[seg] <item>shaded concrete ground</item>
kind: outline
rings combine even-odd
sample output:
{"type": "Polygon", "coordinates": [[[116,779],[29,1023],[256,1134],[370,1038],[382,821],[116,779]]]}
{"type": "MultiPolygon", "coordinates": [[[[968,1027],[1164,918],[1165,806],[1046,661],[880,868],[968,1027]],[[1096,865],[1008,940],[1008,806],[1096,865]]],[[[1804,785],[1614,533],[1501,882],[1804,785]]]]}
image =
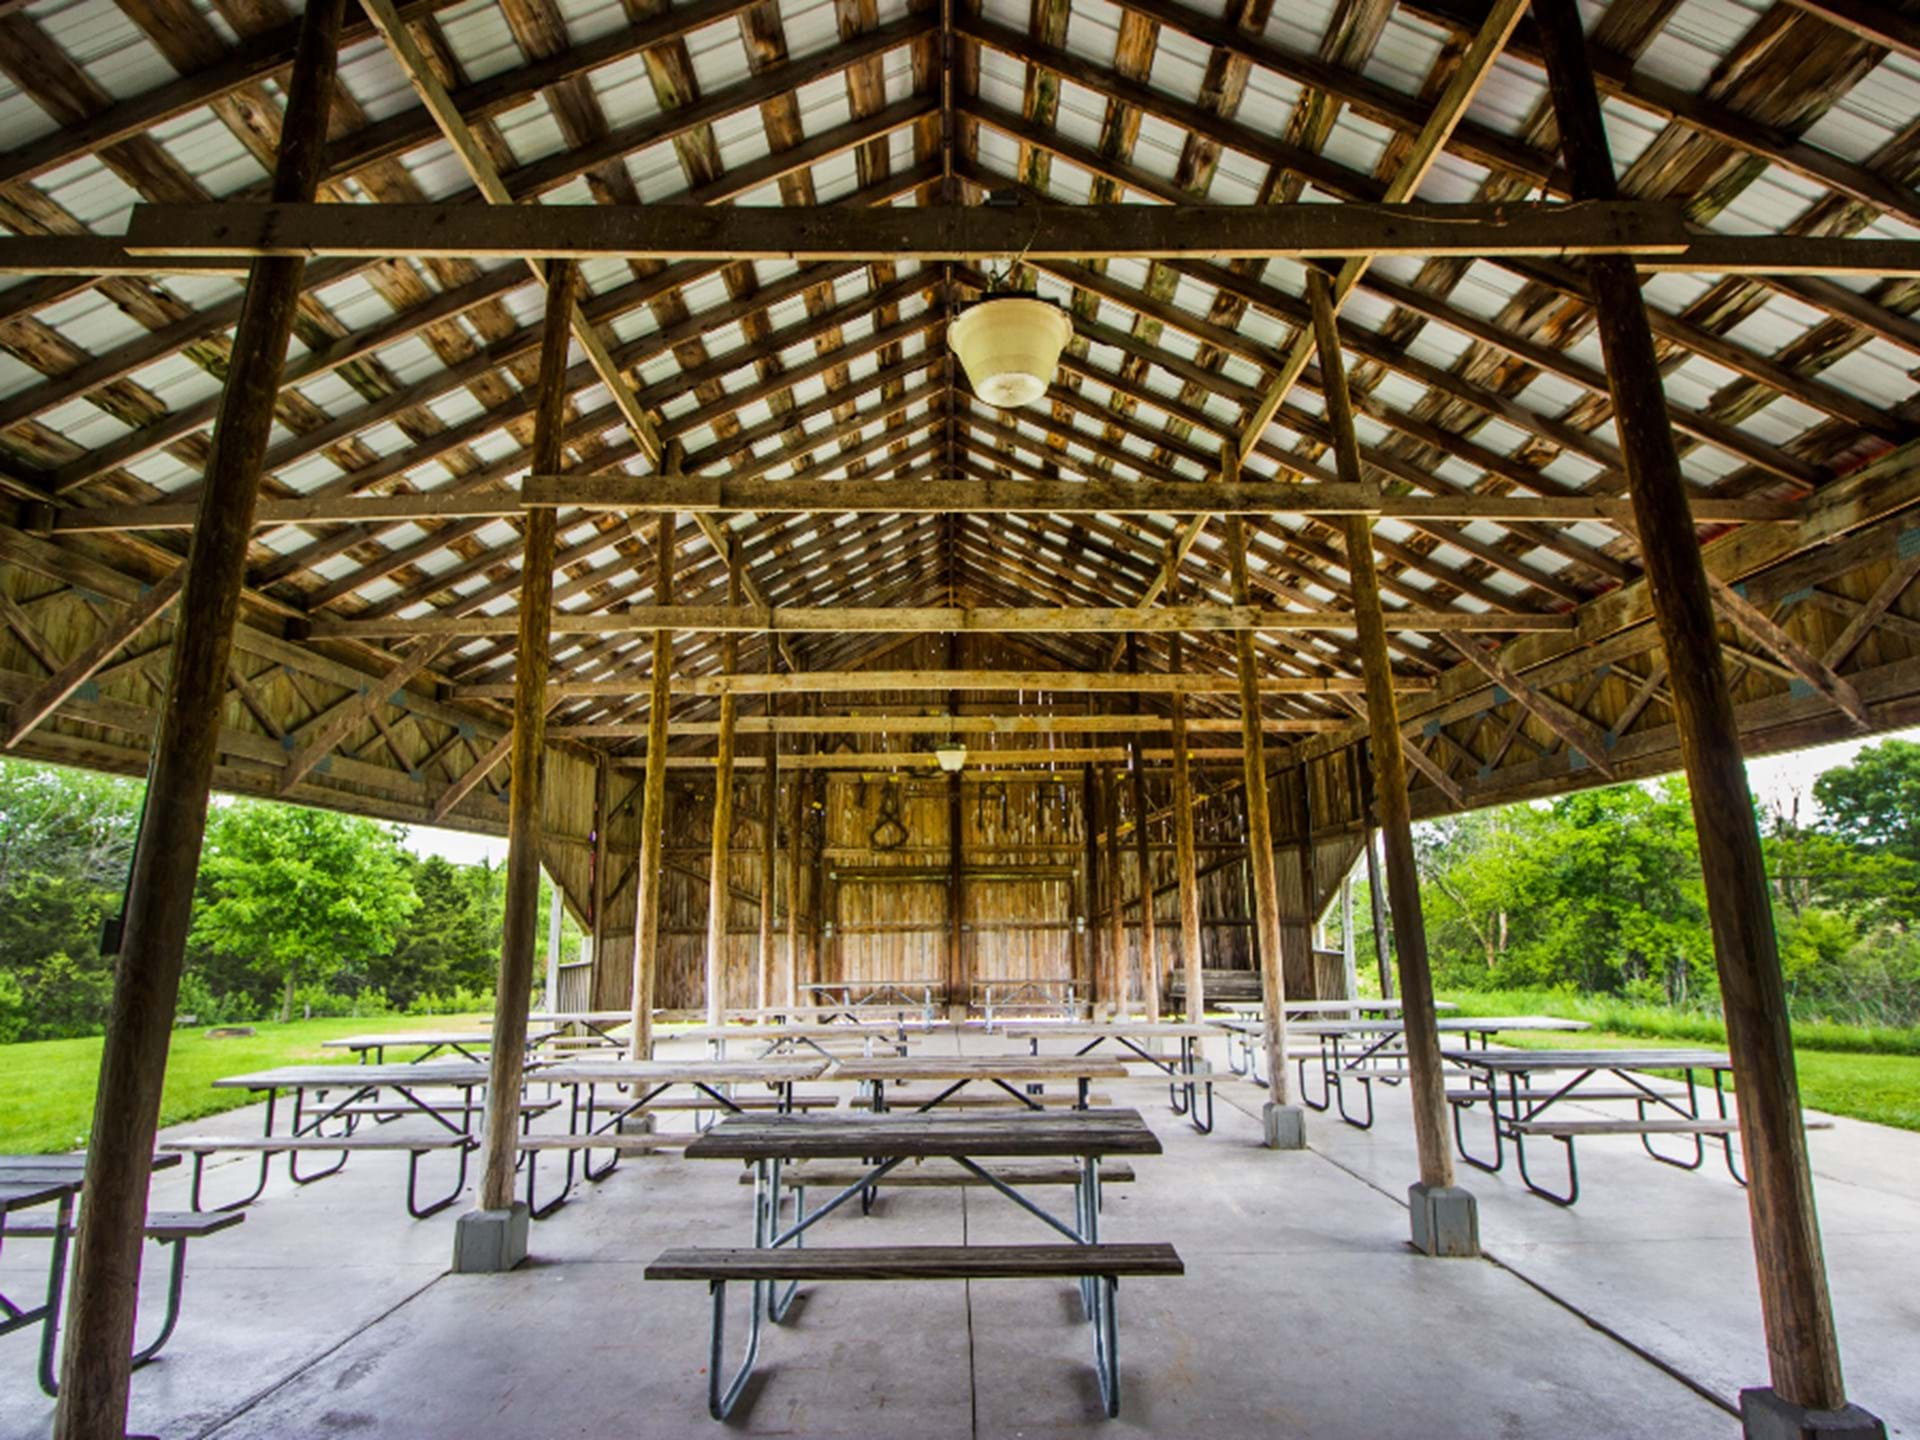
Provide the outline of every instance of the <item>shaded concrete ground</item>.
{"type": "MultiPolygon", "coordinates": [[[[642,1282],[642,1266],[670,1244],[743,1244],[751,1217],[736,1165],[661,1157],[629,1162],[534,1230],[535,1261],[509,1276],[447,1275],[456,1207],[422,1223],[404,1214],[405,1157],[362,1153],[338,1177],[294,1188],[281,1165],[244,1226],[194,1247],[184,1320],[165,1358],[134,1378],[134,1428],[165,1436],[681,1436],[966,1437],[1229,1433],[1327,1437],[1733,1437],[1735,1392],[1765,1378],[1744,1196],[1714,1165],[1690,1175],[1653,1164],[1630,1139],[1582,1142],[1583,1202],[1566,1212],[1525,1194],[1513,1179],[1461,1171],[1480,1198],[1489,1261],[1429,1261],[1406,1249],[1405,1185],[1415,1172],[1404,1098],[1387,1092],[1370,1133],[1312,1116],[1308,1153],[1259,1149],[1258,1091],[1238,1086],[1209,1138],[1167,1112],[1164,1086],[1138,1081],[1102,1087],[1145,1113],[1168,1152],[1136,1162],[1140,1181],[1107,1190],[1106,1238],[1172,1241],[1187,1261],[1185,1278],[1126,1282],[1121,1291],[1122,1417],[1103,1420],[1072,1286],[1041,1282],[846,1284],[816,1286],[763,1344],[760,1380],[724,1429],[704,1415],[708,1301],[703,1285],[642,1282]]],[[[1851,1390],[1901,1435],[1920,1431],[1920,1199],[1920,1136],[1845,1121],[1812,1139],[1851,1390]]],[[[1044,1240],[1049,1232],[999,1197],[977,1192],[886,1192],[870,1217],[834,1216],[819,1243],[884,1244],[1044,1240]]],[[[0,1437],[47,1435],[52,1407],[33,1383],[34,1342],[25,1333],[0,1339],[0,1437]]],[[[31,1292],[45,1246],[18,1242],[0,1251],[0,1289],[31,1292]]],[[[185,1175],[156,1178],[156,1206],[185,1208],[185,1175]]],[[[253,1161],[234,1160],[217,1179],[244,1190],[253,1161]]],[[[213,1121],[223,1132],[258,1127],[256,1109],[213,1121]]],[[[157,1305],[163,1274],[155,1265],[146,1303],[157,1305]]]]}

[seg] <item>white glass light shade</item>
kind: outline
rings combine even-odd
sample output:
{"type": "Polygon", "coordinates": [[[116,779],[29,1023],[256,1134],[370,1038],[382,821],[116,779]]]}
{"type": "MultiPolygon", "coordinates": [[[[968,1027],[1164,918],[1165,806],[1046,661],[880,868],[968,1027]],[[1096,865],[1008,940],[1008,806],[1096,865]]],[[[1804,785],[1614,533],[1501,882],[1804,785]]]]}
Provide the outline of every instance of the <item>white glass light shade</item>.
{"type": "Polygon", "coordinates": [[[1072,324],[1064,310],[1046,301],[1017,297],[984,300],[964,310],[948,329],[949,344],[959,358],[975,394],[997,409],[1017,408],[1039,400],[1053,380],[1061,351],[1072,336],[1072,324]]]}
{"type": "Polygon", "coordinates": [[[961,770],[965,762],[967,752],[963,743],[948,738],[935,746],[934,755],[941,770],[950,773],[956,773],[961,770]]]}

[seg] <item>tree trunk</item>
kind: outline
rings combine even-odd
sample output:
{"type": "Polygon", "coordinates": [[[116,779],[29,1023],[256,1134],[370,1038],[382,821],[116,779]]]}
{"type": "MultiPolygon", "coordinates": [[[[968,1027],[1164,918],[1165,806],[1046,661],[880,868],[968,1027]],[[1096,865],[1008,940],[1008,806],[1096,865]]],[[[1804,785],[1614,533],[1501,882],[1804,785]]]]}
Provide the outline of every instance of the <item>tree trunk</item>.
{"type": "Polygon", "coordinates": [[[290,967],[286,975],[283,993],[283,1003],[281,1015],[281,1023],[288,1023],[293,1019],[292,1015],[295,984],[295,971],[290,967]]]}

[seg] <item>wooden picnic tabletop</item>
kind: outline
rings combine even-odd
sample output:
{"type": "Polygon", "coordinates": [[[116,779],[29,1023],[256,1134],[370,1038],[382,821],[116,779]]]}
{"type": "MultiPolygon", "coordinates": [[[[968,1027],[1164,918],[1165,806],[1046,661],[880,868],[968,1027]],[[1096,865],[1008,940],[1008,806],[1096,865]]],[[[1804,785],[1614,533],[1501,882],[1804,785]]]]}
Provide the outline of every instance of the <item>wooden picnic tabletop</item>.
{"type": "Polygon", "coordinates": [[[979,1055],[942,1057],[929,1056],[849,1058],[836,1062],[826,1079],[842,1081],[913,1081],[954,1082],[972,1080],[1000,1080],[1010,1082],[1034,1082],[1050,1080],[1125,1079],[1130,1075],[1123,1061],[1113,1056],[1065,1056],[979,1055]]]}
{"type": "Polygon", "coordinates": [[[723,1060],[646,1060],[564,1061],[528,1068],[529,1081],[568,1084],[696,1084],[763,1083],[775,1085],[818,1078],[827,1070],[830,1063],[825,1057],[723,1060]]]}
{"type": "MultiPolygon", "coordinates": [[[[1499,1031],[1574,1032],[1591,1028],[1589,1022],[1544,1016],[1465,1017],[1449,1016],[1436,1018],[1436,1028],[1443,1032],[1464,1033],[1488,1033],[1499,1031]]],[[[1376,1019],[1301,1022],[1287,1027],[1291,1035],[1322,1036],[1365,1034],[1391,1034],[1404,1030],[1405,1022],[1399,1018],[1380,1017],[1376,1019]]]]}
{"type": "MultiPolygon", "coordinates": [[[[1709,1068],[1728,1069],[1731,1061],[1726,1052],[1699,1048],[1617,1049],[1496,1051],[1476,1050],[1442,1050],[1446,1058],[1489,1070],[1506,1071],[1597,1069],[1709,1068]]],[[[1579,1099],[1577,1092],[1568,1098],[1579,1099]]]]}
{"type": "Polygon", "coordinates": [[[79,1177],[62,1175],[42,1179],[13,1182],[0,1181],[0,1215],[15,1209],[23,1209],[57,1200],[62,1196],[76,1193],[80,1187],[79,1177]]]}
{"type": "MultiPolygon", "coordinates": [[[[1284,1002],[1283,1008],[1287,1013],[1314,1014],[1339,1013],[1353,1011],[1399,1012],[1404,1004],[1400,998],[1387,999],[1364,998],[1360,999],[1292,1000],[1284,1002]]],[[[1258,1001],[1244,1002],[1224,1002],[1217,1008],[1234,1013],[1257,1015],[1264,1013],[1264,1003],[1258,1001]]],[[[1434,1001],[1435,1010],[1448,1011],[1457,1009],[1456,1002],[1434,1001]]]]}
{"type": "Polygon", "coordinates": [[[456,1060],[433,1060],[415,1063],[352,1064],[289,1066],[223,1077],[211,1082],[217,1088],[242,1088],[251,1089],[356,1088],[381,1085],[464,1085],[484,1083],[488,1077],[488,1065],[476,1061],[456,1060]]]}
{"type": "Polygon", "coordinates": [[[1089,1039],[1108,1037],[1149,1038],[1211,1038],[1219,1035],[1219,1027],[1213,1023],[1122,1021],[1108,1023],[1037,1020],[1001,1027],[1001,1033],[1011,1039],[1056,1038],[1089,1039]]]}
{"type": "MultiPolygon", "coordinates": [[[[487,1030],[468,1030],[464,1031],[436,1031],[361,1035],[329,1039],[321,1042],[323,1048],[342,1048],[360,1050],[392,1046],[398,1047],[464,1045],[490,1047],[493,1035],[487,1030]]],[[[538,1037],[530,1034],[530,1042],[538,1037]]]]}
{"type": "MultiPolygon", "coordinates": [[[[66,1152],[57,1154],[16,1155],[0,1154],[0,1183],[18,1183],[45,1175],[50,1177],[72,1174],[84,1177],[87,1160],[86,1152],[66,1152]]],[[[176,1166],[182,1162],[177,1154],[159,1153],[152,1156],[151,1169],[157,1171],[176,1166]]]]}
{"type": "Polygon", "coordinates": [[[826,1039],[842,1041],[861,1041],[875,1039],[890,1043],[899,1031],[896,1026],[833,1024],[810,1024],[726,1025],[665,1033],[658,1036],[661,1041],[702,1041],[721,1040],[751,1042],[756,1040],[773,1041],[796,1039],[826,1039]]]}
{"type": "Polygon", "coordinates": [[[729,1116],[687,1144],[688,1158],[759,1159],[856,1159],[867,1157],[1094,1156],[1112,1154],[1159,1154],[1163,1147],[1136,1109],[1105,1109],[1084,1111],[851,1115],[844,1113],[729,1116]]]}

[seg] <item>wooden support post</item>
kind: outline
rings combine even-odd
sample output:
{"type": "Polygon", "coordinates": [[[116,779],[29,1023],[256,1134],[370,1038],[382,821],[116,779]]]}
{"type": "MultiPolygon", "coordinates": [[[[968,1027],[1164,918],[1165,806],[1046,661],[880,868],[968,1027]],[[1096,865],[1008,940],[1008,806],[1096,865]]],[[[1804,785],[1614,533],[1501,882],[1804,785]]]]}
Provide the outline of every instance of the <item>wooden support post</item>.
{"type": "MultiPolygon", "coordinates": [[[[1195,849],[1195,839],[1184,696],[1177,690],[1171,697],[1173,767],[1172,805],[1175,830],[1176,864],[1185,983],[1186,1019],[1191,1023],[1200,1023],[1204,1016],[1203,959],[1195,849]]],[[[1176,632],[1169,641],[1169,669],[1178,674],[1183,660],[1181,636],[1176,632]]]]}
{"type": "MultiPolygon", "coordinates": [[[[948,881],[947,885],[948,929],[946,984],[949,1003],[965,1003],[969,990],[965,950],[964,837],[964,809],[960,774],[954,773],[947,776],[948,842],[948,881]]],[[[949,635],[947,641],[947,665],[949,670],[961,669],[961,638],[957,632],[949,635]]],[[[947,711],[950,716],[959,713],[959,691],[950,691],[947,696],[947,711]]]]}
{"type": "MultiPolygon", "coordinates": [[[[136,1303],[152,1155],[246,564],[264,460],[305,265],[298,257],[264,258],[251,266],[215,427],[189,557],[128,892],[90,1135],[86,1202],[81,1208],[53,1432],[57,1440],[117,1440],[126,1433],[136,1303]]],[[[310,0],[301,23],[272,189],[276,201],[310,202],[320,175],[336,65],[343,0],[310,0]]]]}
{"type": "Polygon", "coordinates": [[[1289,907],[1282,917],[1283,976],[1286,992],[1298,998],[1319,998],[1314,948],[1316,885],[1314,874],[1310,798],[1307,766],[1303,763],[1297,765],[1284,791],[1291,811],[1290,825],[1294,832],[1292,849],[1298,892],[1297,904],[1289,907]]]}
{"type": "MultiPolygon", "coordinates": [[[[551,665],[551,622],[556,521],[529,510],[524,523],[524,548],[518,608],[519,625],[509,807],[509,846],[506,864],[503,936],[490,1055],[481,1211],[502,1212],[512,1206],[520,1125],[519,1108],[531,990],[541,874],[542,779],[548,673],[551,665]]],[[[577,266],[557,262],[548,274],[546,321],[536,395],[534,464],[560,466],[567,394],[568,318],[576,289],[577,266]]]]}
{"type": "MultiPolygon", "coordinates": [[[[1839,1411],[1847,1405],[1805,1141],[1788,1013],[1765,867],[1718,639],[1713,603],[1670,429],[1651,332],[1633,265],[1588,264],[1588,276],[1657,627],[1661,636],[1694,811],[1749,1179],[1748,1196],[1771,1375],[1771,1391],[1743,1391],[1743,1411],[1792,1406],[1804,1434],[1810,1412],[1839,1411]]],[[[1534,0],[1533,9],[1574,198],[1604,198],[1616,192],[1616,180],[1579,16],[1572,0],[1534,0]]]]}
{"type": "MultiPolygon", "coordinates": [[[[1255,902],[1263,1010],[1263,1039],[1270,1085],[1268,1143],[1296,1149],[1304,1145],[1304,1135],[1296,1120],[1290,1132],[1275,1133],[1276,1111],[1291,1109],[1286,1055],[1285,994],[1280,914],[1263,736],[1260,718],[1257,661],[1252,631],[1235,632],[1236,667],[1240,693],[1248,852],[1255,902]]],[[[1233,603],[1247,604],[1250,591],[1243,520],[1236,515],[1226,521],[1226,546],[1229,557],[1233,603]]],[[[1230,443],[1222,456],[1227,481],[1238,482],[1239,457],[1230,443]]]]}
{"type": "Polygon", "coordinates": [[[790,1005],[797,1004],[801,969],[800,961],[803,866],[803,837],[806,814],[805,803],[812,772],[797,772],[789,783],[789,814],[787,864],[787,935],[779,1003],[790,1005]]]}
{"type": "MultiPolygon", "coordinates": [[[[1135,854],[1141,910],[1139,922],[1141,973],[1148,1021],[1157,1023],[1160,1018],[1163,979],[1159,960],[1154,909],[1154,890],[1149,843],[1142,745],[1137,731],[1130,742],[1129,770],[1134,827],[1135,854]]],[[[1133,631],[1126,636],[1129,670],[1136,675],[1140,670],[1138,638],[1133,631]]],[[[1132,713],[1137,717],[1143,712],[1141,699],[1137,691],[1132,698],[1132,713]]]]}
{"type": "MultiPolygon", "coordinates": [[[[667,749],[671,700],[672,630],[654,631],[646,765],[643,790],[632,977],[632,1018],[629,1042],[632,1059],[650,1058],[652,1018],[659,951],[660,890],[663,876],[667,749]]],[[[656,604],[672,604],[675,533],[675,515],[662,514],[656,532],[656,604]]]]}
{"type": "MultiPolygon", "coordinates": [[[[1382,616],[1370,518],[1354,515],[1347,526],[1346,550],[1363,670],[1367,684],[1367,712],[1381,825],[1385,841],[1394,934],[1400,959],[1404,1030],[1421,1183],[1429,1192],[1452,1189],[1453,1171],[1444,1078],[1425,941],[1424,922],[1411,828],[1411,811],[1386,632],[1382,616]]],[[[1314,267],[1307,275],[1325,402],[1339,473],[1361,480],[1360,461],[1352,410],[1335,321],[1332,288],[1324,272],[1314,267]]],[[[1449,1245],[1440,1248],[1447,1254],[1471,1252],[1449,1245]]],[[[1420,1232],[1419,1199],[1416,1195],[1416,1238],[1420,1232]]]]}
{"type": "Polygon", "coordinates": [[[1104,814],[1104,880],[1107,927],[1106,975],[1103,987],[1107,1013],[1115,1018],[1125,1014],[1129,1006],[1128,969],[1123,910],[1123,889],[1119,839],[1119,796],[1115,773],[1112,764],[1102,764],[1099,778],[1104,814]]]}
{"type": "MultiPolygon", "coordinates": [[[[719,1026],[724,1018],[727,962],[731,840],[733,826],[734,752],[737,698],[730,692],[721,695],[710,852],[705,983],[707,1025],[719,1026]]],[[[739,538],[729,535],[725,544],[730,605],[739,602],[743,559],[739,538]]],[[[737,671],[737,640],[729,633],[721,638],[721,669],[729,675],[737,671]]]]}
{"type": "MultiPolygon", "coordinates": [[[[778,889],[776,873],[779,820],[778,736],[770,727],[765,742],[765,768],[761,798],[761,850],[758,954],[756,966],[755,1007],[763,1010],[777,998],[782,1005],[793,1003],[777,983],[777,905],[778,889]]],[[[775,673],[778,650],[769,634],[766,649],[766,667],[768,674],[775,673]]],[[[770,718],[777,707],[778,697],[769,696],[766,703],[770,718]]]]}
{"type": "Polygon", "coordinates": [[[1085,984],[1091,1014],[1095,1012],[1101,996],[1100,979],[1100,943],[1097,919],[1098,897],[1096,879],[1098,871],[1100,810],[1099,793],[1093,767],[1087,766],[1081,770],[1081,801],[1084,843],[1078,866],[1078,884],[1084,925],[1076,978],[1085,984]]]}
{"type": "MultiPolygon", "coordinates": [[[[611,758],[604,751],[597,756],[596,767],[591,900],[592,905],[587,1000],[587,1008],[596,1008],[601,991],[607,908],[610,891],[608,868],[610,855],[611,801],[611,758]]],[[[557,995],[548,996],[549,1010],[562,1008],[557,995]]]]}
{"type": "Polygon", "coordinates": [[[1382,998],[1393,999],[1396,995],[1392,958],[1391,931],[1387,915],[1386,892],[1379,858],[1370,743],[1363,741],[1355,755],[1364,834],[1369,898],[1377,972],[1382,998]]]}

